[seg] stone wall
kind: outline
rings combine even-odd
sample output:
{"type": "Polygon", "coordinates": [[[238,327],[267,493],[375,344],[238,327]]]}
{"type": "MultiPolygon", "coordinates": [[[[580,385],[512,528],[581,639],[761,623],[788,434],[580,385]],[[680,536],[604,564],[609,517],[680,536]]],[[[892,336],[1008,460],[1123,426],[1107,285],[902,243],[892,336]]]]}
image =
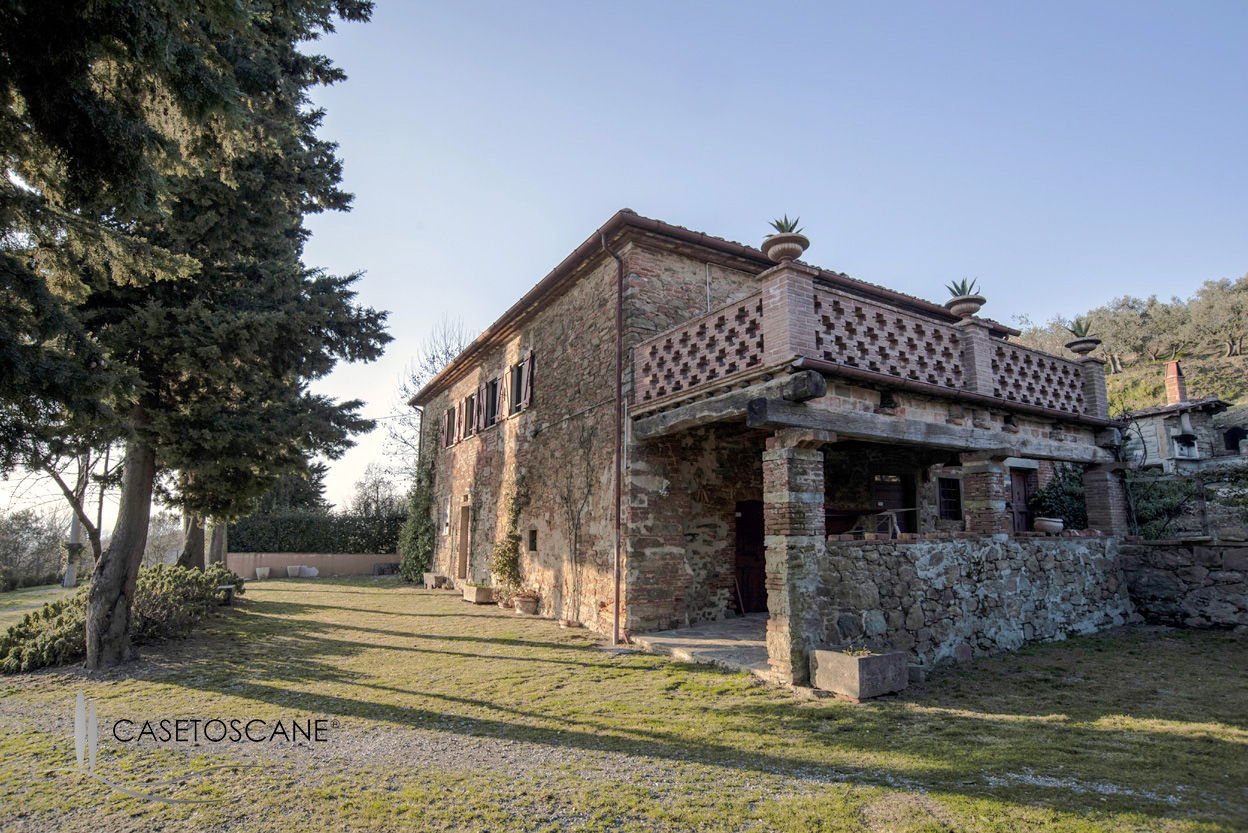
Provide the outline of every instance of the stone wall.
{"type": "Polygon", "coordinates": [[[817,549],[814,566],[817,577],[802,618],[812,645],[825,646],[852,644],[910,652],[910,663],[927,668],[1018,648],[1026,642],[1057,640],[1126,623],[1131,611],[1115,538],[1087,537],[990,539],[977,537],[928,540],[912,543],[830,540],[817,549]]]}
{"type": "Polygon", "coordinates": [[[1218,627],[1248,627],[1248,541],[1214,543],[1205,539],[1198,541],[1182,541],[1133,542],[1122,546],[1122,557],[1132,600],[1138,613],[1150,622],[1199,628],[1218,627]]]}
{"type": "Polygon", "coordinates": [[[627,630],[633,632],[669,628],[720,619],[729,614],[735,604],[736,504],[741,501],[762,500],[762,457],[764,434],[736,425],[720,425],[693,430],[655,442],[629,448],[628,511],[630,535],[626,544],[627,630]]]}

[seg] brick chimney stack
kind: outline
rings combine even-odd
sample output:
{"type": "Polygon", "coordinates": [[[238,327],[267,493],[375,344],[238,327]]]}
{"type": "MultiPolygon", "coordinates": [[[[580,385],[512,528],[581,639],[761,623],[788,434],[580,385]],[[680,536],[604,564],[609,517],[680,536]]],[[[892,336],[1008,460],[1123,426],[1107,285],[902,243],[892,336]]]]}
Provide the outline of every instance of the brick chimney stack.
{"type": "Polygon", "coordinates": [[[1178,360],[1167,362],[1165,376],[1165,385],[1168,404],[1177,404],[1188,400],[1185,377],[1178,360]]]}

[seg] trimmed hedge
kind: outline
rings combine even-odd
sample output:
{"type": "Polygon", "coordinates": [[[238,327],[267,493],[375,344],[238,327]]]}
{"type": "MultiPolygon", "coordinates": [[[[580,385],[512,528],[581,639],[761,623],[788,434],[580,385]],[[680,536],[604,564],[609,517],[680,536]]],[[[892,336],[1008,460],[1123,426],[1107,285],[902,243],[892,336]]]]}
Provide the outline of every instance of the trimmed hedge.
{"type": "Polygon", "coordinates": [[[401,528],[405,520],[405,515],[367,516],[339,514],[275,513],[246,517],[234,524],[229,533],[229,547],[232,552],[356,553],[392,554],[397,552],[401,528]]]}

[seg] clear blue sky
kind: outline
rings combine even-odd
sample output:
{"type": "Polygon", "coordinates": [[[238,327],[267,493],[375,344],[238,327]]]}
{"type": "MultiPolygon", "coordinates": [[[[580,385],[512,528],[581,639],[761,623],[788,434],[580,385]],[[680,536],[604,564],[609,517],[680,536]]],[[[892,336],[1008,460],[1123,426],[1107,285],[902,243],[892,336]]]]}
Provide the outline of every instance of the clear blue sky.
{"type": "MultiPolygon", "coordinates": [[[[443,313],[461,314],[472,329],[484,328],[619,207],[756,246],[773,216],[800,214],[812,244],[807,261],[916,295],[941,301],[947,280],[976,276],[990,303],[983,312],[1005,322],[1023,312],[1037,320],[1083,310],[1125,293],[1188,296],[1205,280],[1248,273],[1248,3],[799,3],[381,2],[370,25],[347,25],[317,46],[349,73],[348,82],[316,95],[329,114],[322,134],[340,143],[355,211],[316,219],[306,261],[339,272],[365,270],[360,299],[390,311],[394,341],[382,363],[343,367],[316,389],[337,396],[366,398],[370,417],[387,413],[395,385],[420,340],[443,313]]],[[[342,505],[367,462],[383,456],[380,429],[331,469],[330,499],[342,505]]]]}

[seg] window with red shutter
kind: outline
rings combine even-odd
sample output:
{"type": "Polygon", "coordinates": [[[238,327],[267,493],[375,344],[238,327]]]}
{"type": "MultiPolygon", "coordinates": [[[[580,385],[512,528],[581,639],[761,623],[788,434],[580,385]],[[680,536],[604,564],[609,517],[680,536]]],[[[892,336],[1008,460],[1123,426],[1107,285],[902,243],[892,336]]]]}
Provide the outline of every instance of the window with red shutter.
{"type": "Polygon", "coordinates": [[[487,427],[486,419],[487,403],[487,384],[483,382],[478,386],[476,398],[476,416],[475,423],[477,432],[482,431],[487,427]]]}
{"type": "Polygon", "coordinates": [[[530,350],[525,355],[521,363],[522,369],[522,373],[523,387],[521,399],[521,409],[527,409],[532,405],[533,391],[534,361],[534,353],[530,350]]]}

